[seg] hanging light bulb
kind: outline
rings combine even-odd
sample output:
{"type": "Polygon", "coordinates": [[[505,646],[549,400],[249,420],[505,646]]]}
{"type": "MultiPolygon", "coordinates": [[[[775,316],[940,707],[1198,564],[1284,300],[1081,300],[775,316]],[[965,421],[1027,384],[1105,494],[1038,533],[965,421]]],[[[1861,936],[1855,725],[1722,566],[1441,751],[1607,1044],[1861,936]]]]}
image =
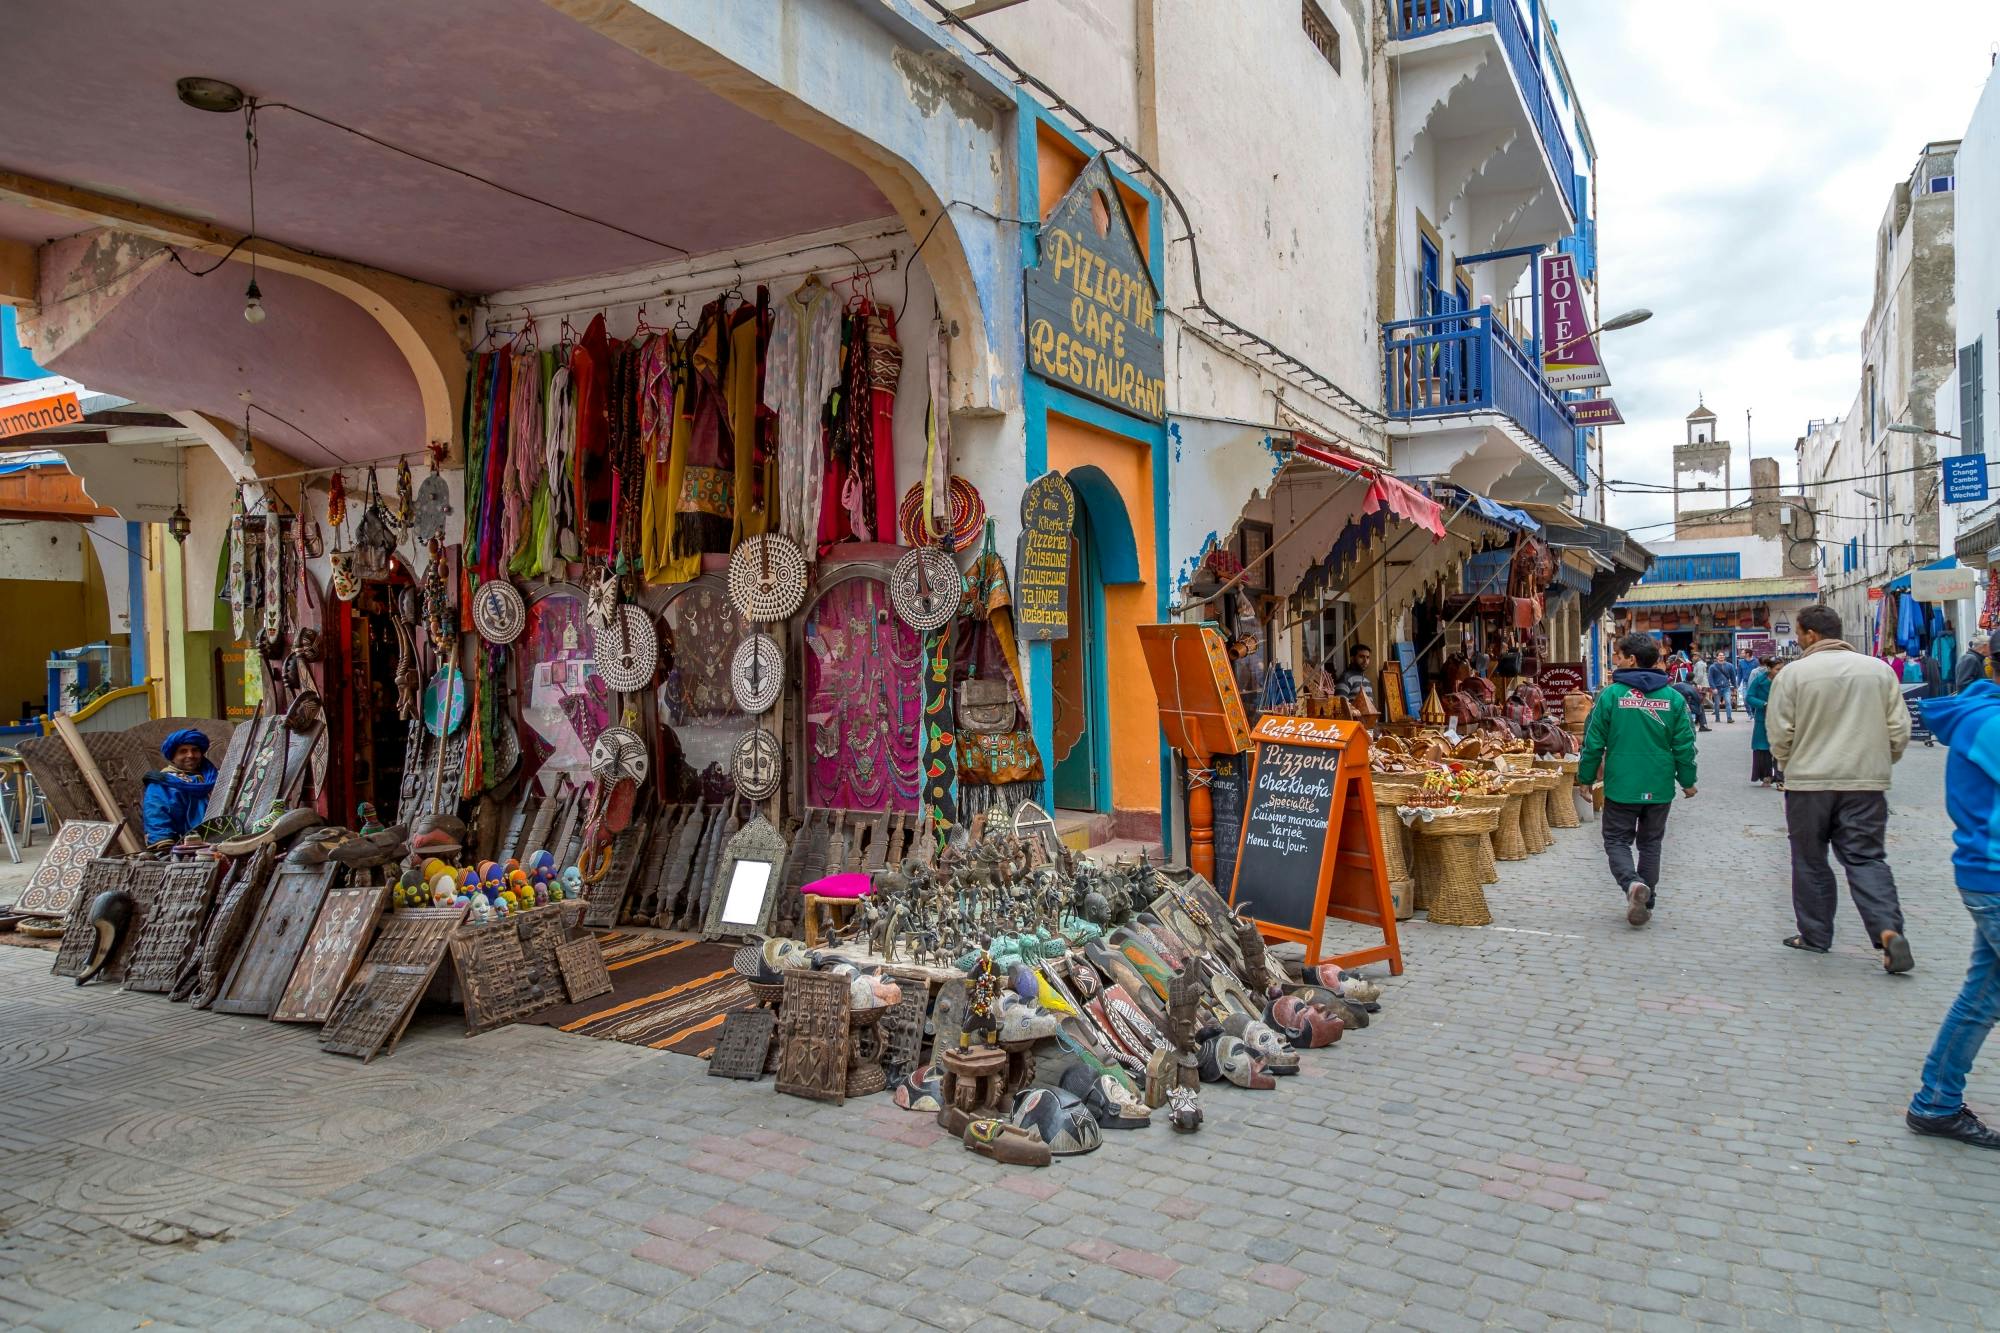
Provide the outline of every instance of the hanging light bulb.
{"type": "Polygon", "coordinates": [[[182,504],[178,503],[169,519],[167,525],[171,535],[177,543],[184,544],[192,529],[191,521],[182,504]]]}
{"type": "Polygon", "coordinates": [[[261,324],[268,314],[262,303],[260,289],[253,275],[246,289],[246,302],[243,312],[244,321],[254,326],[261,324]]]}

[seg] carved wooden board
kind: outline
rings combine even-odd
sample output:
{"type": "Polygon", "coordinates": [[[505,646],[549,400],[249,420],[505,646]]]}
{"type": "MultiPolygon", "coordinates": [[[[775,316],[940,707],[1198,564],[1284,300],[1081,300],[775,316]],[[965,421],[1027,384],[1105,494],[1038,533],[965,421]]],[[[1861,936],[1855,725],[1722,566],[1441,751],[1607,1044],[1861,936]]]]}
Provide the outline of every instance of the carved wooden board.
{"type": "Polygon", "coordinates": [[[349,887],[328,893],[280,1001],[270,1016],[274,1021],[325,1023],[360,962],[387,900],[387,887],[349,887]]]}
{"type": "Polygon", "coordinates": [[[53,976],[74,978],[87,970],[97,935],[88,920],[89,905],[103,892],[124,888],[127,882],[127,863],[117,858],[97,858],[85,866],[78,893],[74,894],[66,916],[65,930],[52,970],[53,976]]]}
{"type": "Polygon", "coordinates": [[[719,1031],[716,1046],[710,1058],[708,1072],[712,1076],[749,1080],[759,1080],[765,1071],[777,1017],[766,1009],[732,1012],[725,1019],[719,1031]]]}
{"type": "Polygon", "coordinates": [[[212,1004],[256,914],[270,880],[277,850],[267,843],[246,861],[238,861],[231,869],[205,929],[196,956],[172,992],[172,999],[189,1001],[194,1007],[206,1009],[212,1004]]]}
{"type": "Polygon", "coordinates": [[[356,1056],[367,1062],[399,1036],[435,970],[435,962],[429,967],[414,965],[365,966],[340,999],[322,1031],[321,1049],[328,1052],[356,1056]]]}
{"type": "Polygon", "coordinates": [[[451,957],[459,982],[468,1036],[513,1022],[534,1011],[525,993],[526,965],[520,937],[504,922],[460,931],[451,941],[451,957]]]}
{"type": "Polygon", "coordinates": [[[102,820],[71,820],[61,827],[14,906],[23,914],[64,918],[82,887],[86,869],[92,861],[102,856],[114,837],[118,826],[102,820]]]}
{"type": "Polygon", "coordinates": [[[205,859],[169,864],[162,873],[161,882],[142,930],[135,937],[127,963],[125,989],[160,994],[172,990],[188,958],[195,950],[207,920],[222,867],[220,861],[205,859]]]}
{"type": "Polygon", "coordinates": [[[786,972],[776,1090],[801,1097],[844,1103],[849,1045],[849,981],[838,973],[786,972]]]}
{"type": "Polygon", "coordinates": [[[897,977],[901,992],[900,1000],[880,1019],[879,1031],[883,1044],[882,1060],[886,1076],[892,1081],[898,1081],[916,1068],[921,1056],[929,994],[927,982],[921,978],[897,977]]]}
{"type": "Polygon", "coordinates": [[[276,874],[223,986],[212,1007],[217,1012],[267,1016],[275,1008],[291,976],[326,893],[339,866],[331,863],[319,866],[282,865],[276,874]]]}
{"type": "Polygon", "coordinates": [[[556,953],[568,999],[573,1003],[610,993],[614,988],[604,961],[601,943],[594,935],[557,945],[556,953]]]}
{"type": "Polygon", "coordinates": [[[117,983],[124,980],[134,941],[143,934],[157,896],[164,881],[167,868],[166,864],[158,861],[126,861],[123,888],[132,897],[132,912],[129,926],[121,938],[109,963],[99,975],[100,980],[117,983]]]}
{"type": "Polygon", "coordinates": [[[393,1051],[447,950],[451,937],[466,913],[463,907],[403,909],[384,917],[363,965],[341,996],[321,1033],[321,1049],[371,1060],[385,1044],[393,1051]]]}

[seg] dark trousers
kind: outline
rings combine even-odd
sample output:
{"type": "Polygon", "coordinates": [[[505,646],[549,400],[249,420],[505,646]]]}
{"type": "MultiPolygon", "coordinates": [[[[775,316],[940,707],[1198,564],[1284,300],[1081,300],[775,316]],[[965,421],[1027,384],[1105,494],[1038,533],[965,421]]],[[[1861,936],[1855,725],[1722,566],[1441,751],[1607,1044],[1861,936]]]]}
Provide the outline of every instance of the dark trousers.
{"type": "Polygon", "coordinates": [[[1656,892],[1649,893],[1649,907],[1656,896],[1661,868],[1661,849],[1672,803],[1629,804],[1606,800],[1601,819],[1602,836],[1611,872],[1622,896],[1636,879],[1656,892]],[[1633,853],[1635,841],[1637,850],[1636,866],[1633,853]]]}
{"type": "Polygon", "coordinates": [[[1833,941],[1838,885],[1828,859],[1829,847],[1845,868],[1849,889],[1873,948],[1878,947],[1883,930],[1903,931],[1903,918],[1893,874],[1886,863],[1884,847],[1888,809],[1886,793],[1877,791],[1786,791],[1785,798],[1792,859],[1792,891],[1799,932],[1809,946],[1826,949],[1833,941]]]}

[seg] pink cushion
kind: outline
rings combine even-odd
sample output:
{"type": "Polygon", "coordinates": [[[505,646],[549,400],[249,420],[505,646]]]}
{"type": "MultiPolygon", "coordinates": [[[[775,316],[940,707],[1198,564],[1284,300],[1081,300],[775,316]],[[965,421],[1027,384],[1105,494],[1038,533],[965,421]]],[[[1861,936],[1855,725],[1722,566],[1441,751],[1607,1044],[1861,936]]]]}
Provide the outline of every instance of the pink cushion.
{"type": "Polygon", "coordinates": [[[847,872],[826,877],[802,886],[802,894],[833,899],[857,899],[869,895],[872,890],[871,876],[863,872],[847,872]]]}

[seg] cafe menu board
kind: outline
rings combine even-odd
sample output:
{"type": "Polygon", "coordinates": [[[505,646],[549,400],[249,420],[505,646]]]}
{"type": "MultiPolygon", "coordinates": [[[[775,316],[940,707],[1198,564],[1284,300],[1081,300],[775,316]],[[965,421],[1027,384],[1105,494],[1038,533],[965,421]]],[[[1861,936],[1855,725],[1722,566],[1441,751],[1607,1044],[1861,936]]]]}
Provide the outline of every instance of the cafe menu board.
{"type": "Polygon", "coordinates": [[[1076,500],[1070,485],[1060,473],[1049,472],[1026,487],[1021,504],[1022,529],[1017,548],[1017,584],[1014,602],[1015,627],[1018,639],[1025,642],[1062,640],[1069,636],[1069,593],[1076,500]]]}
{"type": "Polygon", "coordinates": [[[1258,920],[1302,933],[1314,926],[1321,866],[1324,860],[1341,758],[1339,749],[1264,742],[1257,747],[1249,808],[1243,816],[1233,902],[1258,920]]]}
{"type": "Polygon", "coordinates": [[[1380,929],[1383,942],[1333,956],[1343,968],[1384,960],[1400,975],[1402,964],[1368,762],[1366,729],[1355,722],[1266,714],[1251,733],[1254,749],[1229,901],[1269,938],[1304,944],[1307,964],[1317,963],[1328,916],[1380,929]]]}
{"type": "Polygon", "coordinates": [[[1229,885],[1234,877],[1238,848],[1242,837],[1251,755],[1245,753],[1216,755],[1213,760],[1209,787],[1213,807],[1214,873],[1210,878],[1214,884],[1229,885]]]}

